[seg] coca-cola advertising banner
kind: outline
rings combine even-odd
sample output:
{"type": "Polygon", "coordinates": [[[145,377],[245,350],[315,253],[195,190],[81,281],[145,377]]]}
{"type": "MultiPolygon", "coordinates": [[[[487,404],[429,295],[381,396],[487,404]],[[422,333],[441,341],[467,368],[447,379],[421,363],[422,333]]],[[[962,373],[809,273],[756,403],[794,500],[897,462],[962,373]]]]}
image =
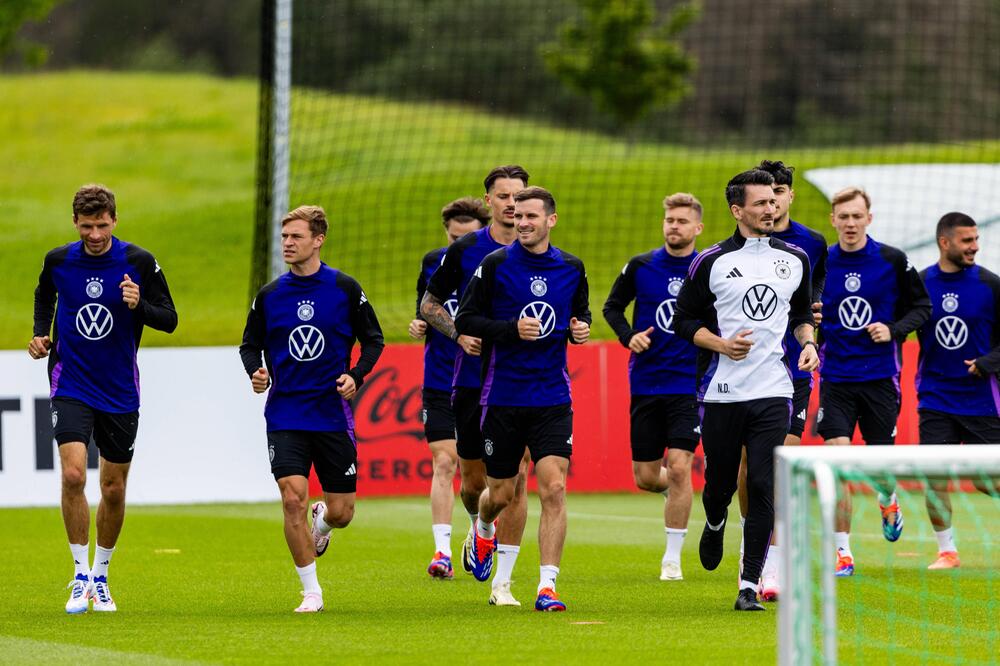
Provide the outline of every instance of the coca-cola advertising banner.
{"type": "MultiPolygon", "coordinates": [[[[142,349],[138,357],[143,391],[139,429],[128,491],[130,503],[174,503],[277,500],[278,494],[269,467],[263,408],[265,397],[252,392],[235,347],[142,349]]],[[[358,443],[359,494],[367,496],[427,494],[432,468],[421,421],[422,346],[415,344],[389,345],[354,401],[358,443]]],[[[568,488],[572,492],[633,491],[629,437],[628,352],[614,341],[569,347],[574,413],[574,448],[568,488]]],[[[0,351],[0,506],[53,506],[59,503],[60,471],[48,404],[48,384],[44,363],[31,360],[25,351],[0,351]]],[[[913,384],[917,348],[910,342],[904,347],[903,406],[897,441],[908,444],[918,441],[913,384]]],[[[805,442],[820,443],[814,432],[818,392],[813,391],[805,442]]],[[[695,489],[703,486],[701,449],[693,467],[695,489]]],[[[86,490],[92,503],[99,498],[95,472],[86,490]]],[[[90,468],[97,470],[96,450],[91,451],[90,468]]],[[[321,492],[314,478],[312,492],[321,492]]]]}

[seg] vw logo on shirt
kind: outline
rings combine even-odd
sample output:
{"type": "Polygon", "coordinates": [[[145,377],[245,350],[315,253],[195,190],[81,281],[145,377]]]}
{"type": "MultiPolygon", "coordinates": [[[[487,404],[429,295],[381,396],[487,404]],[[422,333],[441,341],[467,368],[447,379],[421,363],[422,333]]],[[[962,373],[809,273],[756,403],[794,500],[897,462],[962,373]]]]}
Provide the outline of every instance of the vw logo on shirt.
{"type": "Polygon", "coordinates": [[[111,331],[113,327],[113,317],[109,309],[100,303],[86,303],[76,314],[76,327],[81,336],[89,340],[95,341],[106,337],[111,331]]]}
{"type": "Polygon", "coordinates": [[[456,298],[450,298],[444,302],[443,305],[448,314],[454,319],[457,313],[459,304],[456,298]]]}
{"type": "Polygon", "coordinates": [[[842,301],[838,307],[838,313],[841,324],[848,330],[860,330],[866,327],[871,322],[872,316],[872,309],[868,301],[861,297],[857,296],[849,296],[842,301]]]}
{"type": "Polygon", "coordinates": [[[324,352],[325,342],[323,335],[314,325],[300,325],[293,330],[289,336],[289,352],[294,359],[301,362],[308,362],[317,359],[324,352]]]}
{"type": "Polygon", "coordinates": [[[968,339],[968,328],[964,321],[960,318],[955,316],[945,316],[938,321],[935,327],[935,337],[939,344],[946,349],[951,350],[959,349],[965,344],[968,339]]]}
{"type": "Polygon", "coordinates": [[[553,307],[549,304],[543,301],[534,301],[524,306],[520,313],[519,318],[533,318],[538,319],[541,323],[541,329],[539,339],[547,337],[554,330],[556,322],[556,316],[553,307]]]}
{"type": "Polygon", "coordinates": [[[757,321],[763,321],[771,317],[775,311],[778,301],[777,295],[771,287],[765,284],[758,284],[751,287],[745,294],[742,301],[742,308],[745,315],[752,320],[757,321]]]}
{"type": "Polygon", "coordinates": [[[658,328],[663,331],[670,334],[675,334],[671,329],[676,303],[676,299],[672,298],[662,301],[656,310],[655,317],[656,323],[658,328]]]}

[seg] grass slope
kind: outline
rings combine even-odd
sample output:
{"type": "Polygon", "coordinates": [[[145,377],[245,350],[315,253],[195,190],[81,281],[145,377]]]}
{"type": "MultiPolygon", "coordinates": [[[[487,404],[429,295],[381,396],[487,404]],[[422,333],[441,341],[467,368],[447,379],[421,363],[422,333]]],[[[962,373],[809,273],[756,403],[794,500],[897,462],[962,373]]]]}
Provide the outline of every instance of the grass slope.
{"type": "MultiPolygon", "coordinates": [[[[495,164],[517,162],[527,165],[534,181],[555,191],[561,215],[554,242],[584,259],[589,269],[596,337],[611,337],[599,311],[613,280],[628,257],[659,245],[662,196],[677,189],[694,192],[706,205],[703,247],[731,233],[732,225],[721,194],[729,176],[766,158],[781,158],[800,169],[847,164],[930,162],[995,162],[1000,160],[1000,142],[945,145],[877,146],[818,149],[783,146],[738,151],[630,143],[596,134],[567,130],[455,106],[405,103],[305,91],[295,94],[293,118],[291,203],[316,202],[328,208],[334,225],[323,258],[358,277],[373,301],[389,340],[406,340],[405,326],[413,312],[413,289],[422,254],[445,241],[436,215],[444,203],[460,196],[480,193],[482,176],[495,164]]],[[[70,222],[70,198],[83,182],[103,181],[118,192],[122,236],[153,250],[167,274],[181,317],[176,335],[149,334],[146,345],[238,344],[245,318],[254,194],[256,83],[199,76],[72,72],[0,78],[1,162],[8,167],[0,184],[0,231],[3,235],[5,298],[0,300],[0,348],[23,348],[30,330],[32,292],[43,253],[75,238],[70,222]]],[[[829,234],[825,198],[800,179],[793,215],[829,234]]]]}
{"type": "MultiPolygon", "coordinates": [[[[526,605],[518,609],[488,607],[488,587],[459,572],[453,582],[430,581],[424,571],[432,549],[427,501],[423,499],[360,500],[355,523],[336,533],[330,550],[318,563],[328,611],[316,616],[295,616],[299,585],[283,542],[279,502],[262,505],[216,505],[131,508],[110,576],[119,613],[70,617],[63,612],[71,569],[58,509],[0,510],[7,537],[0,558],[9,602],[0,607],[0,663],[76,663],[91,656],[123,663],[288,663],[305,659],[349,663],[538,663],[542,662],[606,664],[616,659],[636,663],[773,663],[776,655],[776,606],[764,613],[734,614],[738,529],[727,532],[727,556],[717,572],[703,572],[697,560],[697,545],[702,517],[697,497],[683,556],[684,582],[660,583],[658,566],[663,547],[661,501],[648,495],[573,495],[568,500],[570,528],[558,586],[570,612],[545,616],[529,610],[537,579],[537,501],[531,498],[529,523],[515,575],[514,594],[526,605]]],[[[935,551],[919,497],[905,496],[908,532],[893,546],[878,535],[873,498],[859,499],[854,546],[860,573],[853,579],[839,581],[842,663],[910,663],[926,648],[930,664],[960,655],[968,663],[984,663],[997,654],[995,545],[986,545],[989,535],[973,529],[976,518],[985,525],[996,506],[980,495],[955,503],[964,568],[930,575],[924,568],[935,551]]],[[[455,526],[466,520],[456,511],[455,526]]]]}

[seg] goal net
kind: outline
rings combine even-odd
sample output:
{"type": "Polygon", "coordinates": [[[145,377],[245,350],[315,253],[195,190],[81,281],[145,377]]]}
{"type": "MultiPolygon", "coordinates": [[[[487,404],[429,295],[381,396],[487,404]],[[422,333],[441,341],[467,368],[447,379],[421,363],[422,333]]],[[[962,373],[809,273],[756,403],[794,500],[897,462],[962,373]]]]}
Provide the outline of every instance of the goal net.
{"type": "Polygon", "coordinates": [[[1000,502],[1000,445],[977,446],[781,447],[776,454],[776,524],[780,554],[782,596],[779,605],[779,661],[783,664],[826,663],[996,663],[1000,652],[1000,502]],[[844,492],[852,494],[854,510],[851,539],[855,569],[854,576],[836,578],[835,515],[844,492]],[[928,517],[928,507],[950,517],[961,564],[957,569],[928,570],[938,551],[938,539],[928,517]],[[883,538],[876,492],[895,490],[905,519],[901,538],[893,544],[883,538]]]}

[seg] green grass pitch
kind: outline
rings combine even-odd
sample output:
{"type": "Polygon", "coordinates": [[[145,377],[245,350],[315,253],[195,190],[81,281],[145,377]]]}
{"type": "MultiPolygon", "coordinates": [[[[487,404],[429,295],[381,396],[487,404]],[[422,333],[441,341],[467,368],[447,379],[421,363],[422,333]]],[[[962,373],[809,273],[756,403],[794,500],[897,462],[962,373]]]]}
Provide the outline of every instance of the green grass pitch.
{"type": "MultiPolygon", "coordinates": [[[[537,500],[530,498],[529,522],[512,589],[523,605],[520,609],[488,607],[489,586],[459,572],[451,582],[430,581],[424,570],[433,550],[426,499],[360,499],[354,523],[345,531],[336,531],[329,552],[317,562],[327,610],[312,617],[293,614],[300,587],[282,537],[279,503],[130,508],[109,577],[119,612],[68,617],[63,610],[72,569],[58,509],[0,510],[5,536],[0,554],[6,602],[0,608],[0,663],[80,663],[100,659],[118,663],[383,663],[636,663],[773,663],[776,657],[776,605],[764,613],[737,614],[730,608],[735,596],[738,529],[727,530],[726,557],[717,572],[702,571],[696,554],[702,516],[697,497],[683,554],[684,582],[659,582],[658,575],[663,546],[662,499],[648,495],[569,495],[569,534],[558,587],[570,610],[561,614],[540,614],[530,609],[537,581],[537,500]]],[[[873,498],[858,499],[854,547],[859,573],[854,579],[837,581],[841,596],[841,655],[843,663],[915,663],[924,649],[931,650],[926,663],[943,663],[948,654],[974,664],[997,658],[996,538],[972,529],[977,519],[995,527],[996,504],[979,495],[955,504],[963,568],[953,572],[925,572],[935,550],[919,496],[906,496],[907,530],[899,543],[890,546],[878,534],[873,498]],[[895,652],[886,650],[886,626],[894,627],[895,652]]],[[[464,518],[455,512],[456,533],[463,533],[464,518]]]]}

